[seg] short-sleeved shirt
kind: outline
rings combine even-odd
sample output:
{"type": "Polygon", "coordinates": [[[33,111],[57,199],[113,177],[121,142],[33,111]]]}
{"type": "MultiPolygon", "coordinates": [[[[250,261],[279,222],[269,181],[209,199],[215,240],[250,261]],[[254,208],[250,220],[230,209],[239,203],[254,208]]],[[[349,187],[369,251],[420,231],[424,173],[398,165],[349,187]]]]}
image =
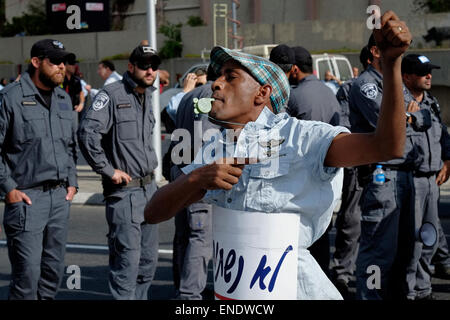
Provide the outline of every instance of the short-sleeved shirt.
{"type": "Polygon", "coordinates": [[[299,299],[341,299],[340,295],[310,254],[307,248],[324,233],[330,222],[336,201],[340,195],[342,186],[342,169],[324,167],[324,161],[331,143],[338,134],[349,131],[345,128],[332,126],[321,122],[300,120],[290,117],[286,113],[274,114],[265,107],[256,121],[247,123],[240,134],[236,143],[227,143],[226,131],[216,135],[213,142],[205,144],[193,163],[181,169],[187,175],[195,169],[225,156],[240,157],[257,157],[261,160],[257,163],[245,166],[237,184],[230,190],[211,190],[205,195],[204,200],[220,207],[249,212],[288,213],[300,215],[300,219],[297,290],[299,299]]]}

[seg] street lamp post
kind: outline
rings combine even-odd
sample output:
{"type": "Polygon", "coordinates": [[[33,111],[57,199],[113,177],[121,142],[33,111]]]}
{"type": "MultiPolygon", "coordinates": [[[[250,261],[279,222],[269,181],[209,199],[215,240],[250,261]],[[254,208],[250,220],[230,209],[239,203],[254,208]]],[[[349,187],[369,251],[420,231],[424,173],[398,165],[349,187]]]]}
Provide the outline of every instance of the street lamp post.
{"type": "MultiPolygon", "coordinates": [[[[162,172],[161,130],[160,105],[160,97],[159,84],[160,82],[158,73],[153,86],[157,89],[152,93],[153,110],[155,121],[153,139],[153,144],[157,157],[158,165],[154,172],[157,183],[163,179],[162,172]]],[[[157,0],[147,0],[147,28],[149,43],[152,48],[157,51],[156,24],[156,6],[157,0]]]]}

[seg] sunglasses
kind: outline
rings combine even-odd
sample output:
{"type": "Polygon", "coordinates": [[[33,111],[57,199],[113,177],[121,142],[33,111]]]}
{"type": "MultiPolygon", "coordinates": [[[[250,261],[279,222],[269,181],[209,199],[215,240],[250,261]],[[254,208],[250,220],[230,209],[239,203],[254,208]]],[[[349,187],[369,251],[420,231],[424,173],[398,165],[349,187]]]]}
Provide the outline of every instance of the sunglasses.
{"type": "Polygon", "coordinates": [[[65,58],[53,58],[45,56],[39,56],[41,57],[37,57],[42,60],[46,58],[48,58],[49,62],[54,65],[60,65],[62,63],[67,64],[67,62],[65,58]]]}
{"type": "Polygon", "coordinates": [[[135,66],[140,69],[145,71],[149,69],[150,67],[153,71],[157,71],[159,67],[159,64],[153,63],[148,65],[137,63],[136,62],[135,66]]]}

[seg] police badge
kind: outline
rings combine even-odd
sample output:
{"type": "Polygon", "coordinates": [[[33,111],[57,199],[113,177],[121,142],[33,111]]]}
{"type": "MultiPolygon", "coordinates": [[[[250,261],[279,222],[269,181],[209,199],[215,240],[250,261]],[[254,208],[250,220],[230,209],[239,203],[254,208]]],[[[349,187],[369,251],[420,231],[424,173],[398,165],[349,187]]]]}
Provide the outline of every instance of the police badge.
{"type": "Polygon", "coordinates": [[[92,105],[92,107],[94,111],[98,111],[104,108],[109,102],[109,97],[105,92],[102,92],[98,93],[92,105]]]}
{"type": "Polygon", "coordinates": [[[377,98],[378,94],[378,89],[376,84],[372,83],[367,83],[360,87],[360,89],[361,93],[366,97],[372,100],[374,100],[377,98]]]}

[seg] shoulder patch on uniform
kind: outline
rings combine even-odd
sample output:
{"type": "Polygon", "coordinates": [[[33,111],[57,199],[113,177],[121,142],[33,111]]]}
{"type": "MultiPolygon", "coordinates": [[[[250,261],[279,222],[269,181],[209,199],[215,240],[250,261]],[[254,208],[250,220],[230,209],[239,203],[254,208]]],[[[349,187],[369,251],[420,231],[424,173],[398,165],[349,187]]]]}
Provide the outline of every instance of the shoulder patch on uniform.
{"type": "Polygon", "coordinates": [[[374,100],[377,98],[378,94],[378,88],[376,84],[372,83],[367,83],[363,85],[362,85],[360,89],[361,93],[366,97],[370,99],[374,100]]]}
{"type": "Polygon", "coordinates": [[[98,111],[104,108],[109,102],[109,97],[105,92],[101,92],[97,94],[93,103],[92,108],[95,110],[93,111],[98,111]]]}

